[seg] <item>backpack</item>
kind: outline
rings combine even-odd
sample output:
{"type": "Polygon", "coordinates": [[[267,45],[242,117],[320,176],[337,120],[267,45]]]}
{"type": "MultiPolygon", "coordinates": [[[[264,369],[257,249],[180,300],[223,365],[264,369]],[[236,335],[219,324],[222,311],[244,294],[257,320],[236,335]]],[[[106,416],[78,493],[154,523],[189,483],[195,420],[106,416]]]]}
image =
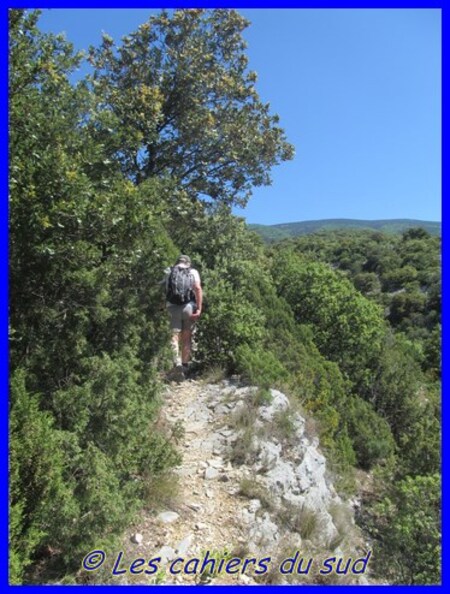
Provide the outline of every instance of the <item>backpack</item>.
{"type": "Polygon", "coordinates": [[[193,291],[194,278],[191,272],[191,267],[183,267],[175,266],[172,267],[168,278],[166,299],[170,304],[182,305],[194,300],[195,298],[193,291]]]}

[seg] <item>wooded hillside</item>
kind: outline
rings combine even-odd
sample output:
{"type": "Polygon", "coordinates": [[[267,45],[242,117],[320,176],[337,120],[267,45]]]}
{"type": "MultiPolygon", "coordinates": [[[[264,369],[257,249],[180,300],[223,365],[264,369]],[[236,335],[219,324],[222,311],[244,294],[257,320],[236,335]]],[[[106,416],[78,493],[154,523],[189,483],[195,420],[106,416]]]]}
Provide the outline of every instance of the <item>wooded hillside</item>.
{"type": "Polygon", "coordinates": [[[256,231],[265,241],[270,242],[325,231],[350,230],[374,230],[389,234],[401,233],[412,228],[421,228],[433,235],[441,236],[441,224],[438,222],[403,219],[373,220],[339,219],[326,219],[314,221],[304,221],[271,225],[263,225],[253,224],[249,225],[250,229],[256,231]]]}

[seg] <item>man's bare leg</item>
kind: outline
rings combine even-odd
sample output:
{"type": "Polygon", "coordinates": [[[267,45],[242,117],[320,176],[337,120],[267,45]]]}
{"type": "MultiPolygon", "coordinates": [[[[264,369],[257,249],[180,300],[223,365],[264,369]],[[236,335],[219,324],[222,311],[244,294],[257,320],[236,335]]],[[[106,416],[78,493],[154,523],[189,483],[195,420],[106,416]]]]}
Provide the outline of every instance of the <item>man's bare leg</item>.
{"type": "Polygon", "coordinates": [[[174,359],[174,365],[177,366],[181,364],[180,351],[179,353],[180,339],[180,332],[176,331],[175,330],[172,334],[171,343],[174,359]]]}
{"type": "Polygon", "coordinates": [[[189,362],[191,357],[191,353],[192,331],[184,328],[181,333],[182,357],[182,364],[186,366],[189,362]]]}

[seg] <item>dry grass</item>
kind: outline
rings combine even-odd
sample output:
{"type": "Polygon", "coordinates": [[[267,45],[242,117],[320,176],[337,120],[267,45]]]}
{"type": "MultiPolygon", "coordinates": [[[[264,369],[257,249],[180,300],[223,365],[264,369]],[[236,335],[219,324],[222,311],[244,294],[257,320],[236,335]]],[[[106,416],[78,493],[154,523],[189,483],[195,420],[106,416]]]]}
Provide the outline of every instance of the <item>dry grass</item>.
{"type": "Polygon", "coordinates": [[[266,388],[259,388],[253,393],[249,402],[254,409],[261,406],[266,406],[270,405],[273,400],[273,398],[270,390],[266,388]]]}
{"type": "Polygon", "coordinates": [[[285,441],[290,442],[294,436],[296,431],[294,420],[295,416],[291,409],[286,409],[275,413],[273,420],[273,434],[279,439],[285,441]]]}
{"type": "Polygon", "coordinates": [[[233,444],[230,455],[230,460],[232,464],[241,465],[245,463],[251,463],[255,461],[259,453],[254,441],[255,434],[253,425],[242,428],[240,435],[233,444]]]}
{"type": "Polygon", "coordinates": [[[320,527],[318,513],[305,505],[299,506],[286,503],[282,509],[278,510],[277,515],[277,519],[287,528],[291,531],[299,533],[303,540],[312,540],[320,527]]]}
{"type": "Polygon", "coordinates": [[[240,481],[239,488],[239,492],[238,494],[249,499],[257,499],[260,501],[262,508],[268,511],[274,511],[275,505],[273,498],[270,493],[265,487],[258,483],[253,479],[247,478],[249,477],[245,477],[240,481]]]}
{"type": "Polygon", "coordinates": [[[155,511],[175,506],[180,503],[180,487],[179,478],[175,473],[168,471],[158,475],[149,477],[146,479],[144,491],[144,500],[148,508],[155,511]]]}
{"type": "Polygon", "coordinates": [[[218,365],[213,365],[206,370],[201,374],[201,379],[204,384],[216,384],[227,378],[227,372],[224,366],[218,365]]]}

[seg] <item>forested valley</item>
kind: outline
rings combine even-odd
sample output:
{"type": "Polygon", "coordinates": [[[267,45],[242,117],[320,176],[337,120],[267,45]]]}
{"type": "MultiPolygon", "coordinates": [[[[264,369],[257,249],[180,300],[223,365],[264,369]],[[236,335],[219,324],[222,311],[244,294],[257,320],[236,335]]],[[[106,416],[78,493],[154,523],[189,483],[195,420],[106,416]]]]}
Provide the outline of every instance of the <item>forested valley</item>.
{"type": "Polygon", "coordinates": [[[237,374],[250,385],[282,389],[316,420],[320,442],[345,494],[358,491],[358,472],[371,473],[372,490],[365,494],[358,521],[373,544],[373,572],[392,584],[435,584],[440,582],[440,268],[440,239],[419,228],[391,236],[375,231],[329,231],[267,245],[230,211],[234,205],[245,205],[253,187],[270,183],[270,168],[292,158],[294,151],[269,104],[263,103],[256,92],[257,75],[249,71],[242,32],[248,24],[235,10],[163,10],[117,44],[106,33],[100,46],[80,55],[63,36],[40,33],[38,12],[10,10],[10,175],[9,232],[10,309],[9,316],[10,372],[10,583],[38,583],[37,567],[52,567],[56,578],[74,584],[82,557],[90,550],[111,543],[143,505],[150,482],[179,461],[176,442],[157,427],[158,396],[164,372],[171,368],[170,333],[160,281],[179,253],[188,253],[202,277],[205,309],[198,327],[196,361],[200,375],[219,367],[226,375],[237,374]],[[90,73],[74,84],[70,76],[87,59],[90,73]]]}

